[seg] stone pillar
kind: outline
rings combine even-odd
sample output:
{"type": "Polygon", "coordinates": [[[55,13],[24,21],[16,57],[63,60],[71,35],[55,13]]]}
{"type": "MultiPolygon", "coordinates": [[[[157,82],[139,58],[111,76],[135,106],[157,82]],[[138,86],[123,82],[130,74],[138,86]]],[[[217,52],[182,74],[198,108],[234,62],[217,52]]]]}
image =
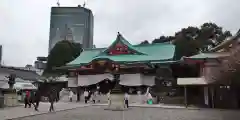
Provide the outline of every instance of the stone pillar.
{"type": "MultiPolygon", "coordinates": [[[[124,94],[122,93],[114,93],[112,94],[111,92],[109,99],[110,97],[110,102],[108,99],[108,108],[104,109],[106,110],[119,111],[125,110],[124,107],[124,94]]],[[[114,89],[117,87],[119,87],[119,82],[121,81],[117,79],[116,82],[114,89]]]]}
{"type": "Polygon", "coordinates": [[[18,105],[18,101],[17,94],[16,92],[6,91],[4,94],[4,102],[5,106],[9,107],[16,106],[18,105]]]}
{"type": "Polygon", "coordinates": [[[111,94],[110,97],[110,102],[108,106],[109,107],[105,109],[108,110],[119,111],[124,110],[124,94],[111,94]]]}

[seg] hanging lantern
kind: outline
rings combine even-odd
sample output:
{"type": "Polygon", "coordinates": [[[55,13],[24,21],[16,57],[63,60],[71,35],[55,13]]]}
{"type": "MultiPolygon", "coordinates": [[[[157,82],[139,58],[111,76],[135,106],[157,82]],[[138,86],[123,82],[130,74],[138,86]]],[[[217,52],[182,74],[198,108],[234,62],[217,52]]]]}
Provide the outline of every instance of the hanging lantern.
{"type": "Polygon", "coordinates": [[[119,65],[115,65],[115,70],[118,71],[119,71],[119,65]]]}

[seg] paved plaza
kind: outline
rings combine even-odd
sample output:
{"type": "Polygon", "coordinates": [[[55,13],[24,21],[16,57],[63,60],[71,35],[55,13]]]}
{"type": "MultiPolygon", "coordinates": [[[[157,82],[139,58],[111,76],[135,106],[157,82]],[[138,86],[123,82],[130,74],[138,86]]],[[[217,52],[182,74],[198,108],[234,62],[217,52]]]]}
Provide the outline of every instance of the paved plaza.
{"type": "Polygon", "coordinates": [[[115,111],[103,110],[108,107],[103,99],[101,99],[103,102],[96,104],[84,104],[83,101],[79,102],[68,102],[68,99],[66,98],[55,104],[56,112],[49,113],[48,111],[49,107],[49,103],[45,103],[41,102],[39,109],[39,112],[35,112],[33,108],[25,108],[22,106],[14,107],[10,108],[0,109],[0,120],[8,119],[15,120],[55,120],[53,119],[60,120],[239,120],[240,116],[240,111],[234,110],[225,110],[213,109],[193,108],[195,107],[189,108],[185,108],[184,106],[172,105],[157,104],[151,105],[135,103],[130,103],[131,109],[124,111],[115,111]]]}
{"type": "Polygon", "coordinates": [[[39,115],[22,118],[18,118],[13,120],[239,120],[240,116],[240,111],[230,110],[207,109],[194,110],[188,109],[175,109],[155,108],[133,107],[126,111],[112,111],[104,110],[105,106],[91,106],[87,107],[80,107],[75,109],[57,112],[55,113],[50,113],[39,115]]]}
{"type": "MultiPolygon", "coordinates": [[[[19,117],[30,116],[39,114],[43,114],[48,113],[49,108],[50,104],[51,103],[45,103],[41,102],[39,108],[39,112],[35,111],[33,107],[31,108],[25,108],[23,107],[25,106],[21,105],[17,107],[12,107],[1,109],[0,110],[0,120],[9,119],[17,118],[19,117]]],[[[69,103],[59,102],[54,104],[55,110],[55,111],[59,111],[73,109],[79,107],[84,107],[89,106],[89,104],[85,105],[87,104],[73,103],[75,102],[71,103],[69,103]]]]}

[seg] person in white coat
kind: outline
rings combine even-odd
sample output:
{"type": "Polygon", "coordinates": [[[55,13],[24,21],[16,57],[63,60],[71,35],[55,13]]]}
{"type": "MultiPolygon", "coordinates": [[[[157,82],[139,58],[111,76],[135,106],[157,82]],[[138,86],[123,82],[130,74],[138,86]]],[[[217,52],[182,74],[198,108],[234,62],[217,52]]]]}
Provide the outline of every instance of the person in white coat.
{"type": "Polygon", "coordinates": [[[124,107],[129,108],[129,97],[130,97],[128,93],[126,92],[124,96],[124,107]]]}
{"type": "Polygon", "coordinates": [[[84,92],[85,105],[86,104],[88,100],[89,93],[86,89],[84,92]]]}
{"type": "Polygon", "coordinates": [[[69,93],[69,98],[70,102],[72,102],[72,98],[74,93],[70,90],[69,93]]]}
{"type": "Polygon", "coordinates": [[[153,100],[153,98],[151,94],[152,93],[148,93],[147,98],[147,102],[149,105],[149,102],[153,100]]]}
{"type": "Polygon", "coordinates": [[[141,92],[140,90],[137,91],[138,99],[140,104],[143,103],[141,92]]]}

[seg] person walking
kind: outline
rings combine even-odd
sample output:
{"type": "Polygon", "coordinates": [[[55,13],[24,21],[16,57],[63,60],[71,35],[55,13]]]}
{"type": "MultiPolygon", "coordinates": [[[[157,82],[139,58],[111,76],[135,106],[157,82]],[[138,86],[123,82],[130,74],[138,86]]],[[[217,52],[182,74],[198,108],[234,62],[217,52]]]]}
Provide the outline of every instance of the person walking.
{"type": "Polygon", "coordinates": [[[147,104],[152,104],[153,97],[152,97],[151,93],[148,93],[147,98],[147,104]]]}
{"type": "Polygon", "coordinates": [[[96,91],[97,93],[97,97],[96,95],[97,100],[96,100],[99,104],[100,102],[101,95],[100,91],[96,91]]]}
{"type": "Polygon", "coordinates": [[[140,104],[144,102],[142,102],[142,98],[141,91],[140,90],[137,91],[138,99],[140,104]]]}
{"type": "Polygon", "coordinates": [[[35,106],[34,104],[35,110],[36,111],[38,111],[39,104],[41,99],[40,91],[39,90],[37,91],[36,92],[34,96],[34,98],[35,106]]]}
{"type": "Polygon", "coordinates": [[[24,99],[25,107],[26,109],[27,107],[28,105],[30,109],[31,106],[30,99],[30,92],[28,91],[26,91],[26,94],[24,99]]]}
{"type": "Polygon", "coordinates": [[[124,96],[124,108],[127,107],[125,108],[129,108],[129,94],[126,92],[124,96]]]}
{"type": "Polygon", "coordinates": [[[87,104],[89,94],[87,90],[85,90],[84,93],[85,104],[87,104]]]}
{"type": "Polygon", "coordinates": [[[108,102],[108,107],[110,107],[111,103],[111,92],[110,90],[107,94],[108,102]]]}
{"type": "Polygon", "coordinates": [[[96,91],[92,93],[92,100],[95,105],[96,102],[97,92],[96,91]]]}
{"type": "Polygon", "coordinates": [[[70,90],[69,93],[69,98],[70,102],[72,102],[72,98],[74,93],[70,90]]]}
{"type": "Polygon", "coordinates": [[[34,105],[35,101],[36,97],[35,99],[35,93],[34,93],[30,96],[29,101],[30,106],[31,108],[31,103],[35,109],[36,107],[35,103],[34,105]]]}
{"type": "Polygon", "coordinates": [[[50,104],[49,112],[55,111],[54,110],[54,105],[55,97],[56,97],[52,91],[49,93],[49,97],[48,97],[50,104]]]}

